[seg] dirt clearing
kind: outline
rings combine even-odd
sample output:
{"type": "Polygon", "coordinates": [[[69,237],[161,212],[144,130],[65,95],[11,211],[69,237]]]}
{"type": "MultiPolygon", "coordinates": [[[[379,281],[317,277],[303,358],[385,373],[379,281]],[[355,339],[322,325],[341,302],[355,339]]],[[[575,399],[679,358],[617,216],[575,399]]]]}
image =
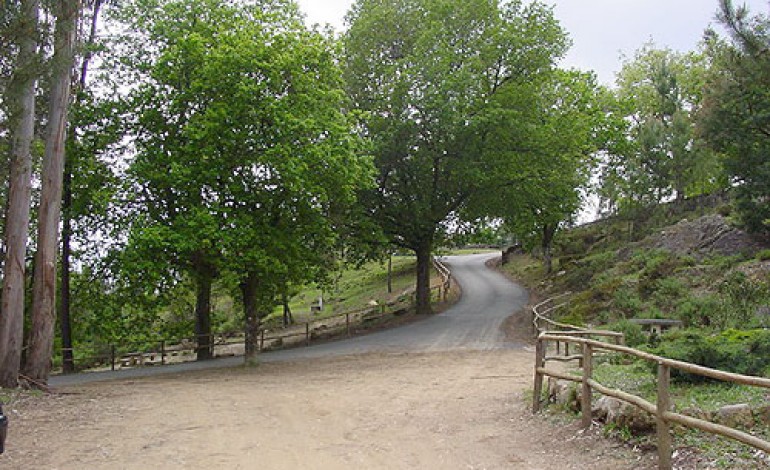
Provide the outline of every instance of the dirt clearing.
{"type": "Polygon", "coordinates": [[[575,425],[560,429],[541,417],[531,417],[525,398],[532,381],[532,352],[519,350],[417,354],[373,354],[215,370],[126,381],[116,381],[62,389],[65,394],[24,399],[8,407],[11,426],[5,454],[0,457],[0,468],[27,469],[354,469],[640,469],[650,465],[623,446],[580,433],[575,425]]]}

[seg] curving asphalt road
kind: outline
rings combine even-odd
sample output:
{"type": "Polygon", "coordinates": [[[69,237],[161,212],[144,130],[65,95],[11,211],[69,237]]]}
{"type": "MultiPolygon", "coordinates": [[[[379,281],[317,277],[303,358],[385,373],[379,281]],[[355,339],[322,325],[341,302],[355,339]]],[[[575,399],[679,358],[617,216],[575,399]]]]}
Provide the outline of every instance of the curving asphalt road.
{"type": "MultiPolygon", "coordinates": [[[[527,292],[498,273],[487,268],[485,262],[495,257],[495,253],[445,257],[441,260],[451,269],[454,279],[460,284],[463,293],[459,302],[445,312],[415,323],[354,338],[321,344],[305,348],[300,348],[263,353],[259,359],[264,362],[272,362],[338,355],[358,354],[371,352],[408,351],[423,352],[457,350],[482,350],[521,347],[521,344],[506,341],[501,326],[504,320],[514,312],[524,308],[529,300],[527,292]]],[[[243,363],[242,357],[231,357],[211,361],[177,364],[160,367],[88,373],[63,376],[52,376],[49,380],[49,386],[58,387],[121,378],[129,378],[239,365],[243,363]]]]}

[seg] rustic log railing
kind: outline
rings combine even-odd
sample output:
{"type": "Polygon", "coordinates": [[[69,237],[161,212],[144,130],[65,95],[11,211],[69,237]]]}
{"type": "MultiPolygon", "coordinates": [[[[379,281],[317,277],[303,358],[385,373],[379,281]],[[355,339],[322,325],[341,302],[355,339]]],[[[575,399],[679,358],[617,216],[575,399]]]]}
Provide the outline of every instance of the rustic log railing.
{"type": "Polygon", "coordinates": [[[452,278],[451,272],[442,262],[439,258],[433,256],[433,260],[432,258],[434,268],[439,274],[441,278],[441,282],[438,288],[438,293],[440,301],[446,301],[448,297],[451,288],[451,284],[452,278]]]}
{"type": "Polygon", "coordinates": [[[581,335],[595,335],[602,336],[602,332],[592,331],[581,331],[579,335],[571,335],[564,332],[546,332],[539,335],[536,343],[535,377],[533,401],[533,412],[538,412],[541,407],[543,380],[547,376],[580,383],[582,387],[581,403],[582,423],[585,428],[590,427],[592,420],[592,392],[595,391],[631,404],[655,416],[658,447],[658,468],[668,470],[672,469],[672,449],[671,424],[674,423],[738,441],[770,454],[770,442],[734,428],[677,413],[671,412],[670,379],[671,368],[723,381],[765,388],[770,388],[770,379],[731,373],[661,357],[618,344],[612,344],[583,337],[581,335]],[[595,350],[602,350],[625,354],[658,363],[657,386],[657,400],[655,404],[649,402],[640,397],[619,390],[608,388],[593,379],[593,359],[595,350]],[[548,342],[574,343],[581,346],[582,376],[577,376],[546,369],[546,362],[554,359],[546,356],[548,342]]]}
{"type": "MultiPolygon", "coordinates": [[[[164,365],[169,362],[170,356],[192,356],[205,347],[209,349],[212,355],[216,357],[216,350],[229,346],[245,345],[243,331],[237,332],[219,332],[208,335],[208,341],[199,341],[204,335],[192,336],[181,338],[157,338],[145,341],[107,344],[89,344],[89,348],[99,352],[92,355],[80,357],[78,361],[109,367],[112,371],[117,368],[156,365],[164,365]],[[200,346],[201,342],[210,346],[200,346]]],[[[351,336],[355,326],[389,315],[409,307],[414,300],[407,292],[404,296],[407,301],[365,307],[333,314],[299,323],[291,327],[272,330],[260,329],[258,339],[258,350],[262,350],[271,343],[283,343],[287,340],[299,338],[298,343],[309,346],[314,336],[321,333],[320,328],[325,328],[323,332],[336,331],[344,332],[345,336],[351,336]]],[[[451,273],[441,262],[436,268],[440,275],[439,284],[430,288],[432,301],[446,301],[451,285],[451,273]]]]}

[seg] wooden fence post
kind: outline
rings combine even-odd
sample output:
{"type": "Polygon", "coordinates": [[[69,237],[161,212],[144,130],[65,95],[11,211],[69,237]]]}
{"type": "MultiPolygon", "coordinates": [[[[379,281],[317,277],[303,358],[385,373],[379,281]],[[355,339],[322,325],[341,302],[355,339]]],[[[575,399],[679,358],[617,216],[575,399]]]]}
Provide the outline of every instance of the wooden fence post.
{"type": "Polygon", "coordinates": [[[110,347],[111,370],[114,371],[115,369],[115,363],[116,349],[114,344],[113,343],[110,347]]]}
{"type": "Polygon", "coordinates": [[[532,409],[533,413],[536,413],[540,411],[540,402],[542,397],[543,382],[544,378],[542,373],[540,373],[538,369],[545,366],[545,348],[543,340],[537,339],[536,346],[535,371],[534,380],[534,385],[532,409]]]}
{"type": "Polygon", "coordinates": [[[593,352],[593,347],[589,344],[583,344],[583,362],[582,391],[581,400],[582,422],[582,426],[587,429],[592,425],[592,394],[590,384],[587,382],[592,378],[593,366],[592,356],[593,352]]]}
{"type": "Polygon", "coordinates": [[[263,350],[264,346],[265,329],[263,327],[260,331],[260,335],[259,350],[261,352],[263,350]]]}
{"type": "Polygon", "coordinates": [[[657,404],[656,427],[658,447],[658,468],[661,470],[671,470],[672,466],[672,440],[670,432],[670,426],[664,417],[664,413],[670,411],[670,367],[662,363],[658,364],[657,404]]]}
{"type": "Polygon", "coordinates": [[[350,331],[350,314],[348,313],[346,313],[346,333],[349,338],[351,334],[350,331]]]}
{"type": "Polygon", "coordinates": [[[166,354],[165,349],[165,340],[161,340],[160,344],[161,348],[161,365],[165,365],[165,358],[166,354]]]}
{"type": "Polygon", "coordinates": [[[310,326],[309,322],[305,324],[306,326],[306,346],[309,346],[310,344],[310,326]]]}

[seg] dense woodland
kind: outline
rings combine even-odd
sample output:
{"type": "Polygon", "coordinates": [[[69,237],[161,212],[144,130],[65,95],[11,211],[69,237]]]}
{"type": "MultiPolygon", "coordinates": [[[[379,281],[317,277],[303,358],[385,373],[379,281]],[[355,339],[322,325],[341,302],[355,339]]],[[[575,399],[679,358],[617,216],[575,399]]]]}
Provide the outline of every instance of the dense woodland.
{"type": "Polygon", "coordinates": [[[3,0],[0,14],[0,203],[2,207],[2,304],[0,312],[0,386],[16,387],[20,374],[37,384],[47,382],[54,348],[62,350],[64,371],[74,370],[73,348],[119,340],[140,340],[158,333],[199,335],[199,359],[208,358],[207,337],[224,319],[212,310],[212,295],[227,295],[241,308],[235,321],[246,334],[247,355],[253,355],[261,320],[305,284],[327,284],[337,270],[404,249],[417,255],[417,311],[430,314],[430,255],[457,236],[493,231],[508,234],[529,248],[538,246],[550,270],[550,250],[560,230],[573,224],[584,199],[598,195],[603,213],[633,221],[653,205],[717,193],[731,193],[741,223],[762,239],[770,230],[770,159],[768,19],[723,0],[713,6],[725,33],[706,31],[699,50],[681,53],[647,44],[626,60],[614,87],[599,86],[593,73],[559,68],[558,63],[570,46],[569,36],[545,3],[516,0],[357,0],[348,14],[345,33],[309,26],[292,0],[3,0]]]}

